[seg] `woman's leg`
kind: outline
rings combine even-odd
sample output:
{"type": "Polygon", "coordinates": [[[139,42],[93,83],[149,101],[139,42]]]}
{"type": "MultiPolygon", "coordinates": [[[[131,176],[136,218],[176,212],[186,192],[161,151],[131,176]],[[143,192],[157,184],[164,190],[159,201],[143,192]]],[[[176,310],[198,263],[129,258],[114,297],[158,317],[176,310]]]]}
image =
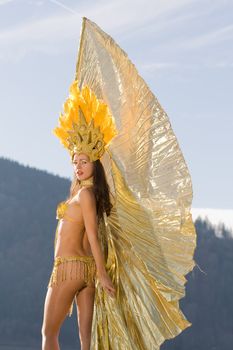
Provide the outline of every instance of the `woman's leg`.
{"type": "Polygon", "coordinates": [[[92,323],[93,313],[94,302],[95,290],[95,284],[84,287],[76,296],[77,311],[79,313],[77,314],[79,330],[79,334],[81,345],[81,350],[90,350],[91,334],[92,323]]]}
{"type": "MultiPolygon", "coordinates": [[[[42,350],[60,350],[59,346],[58,339],[60,329],[62,324],[66,317],[75,294],[85,286],[85,282],[81,279],[68,279],[64,280],[58,284],[48,288],[44,306],[44,316],[42,328],[42,350]]],[[[62,268],[61,264],[58,268],[62,268]]]]}

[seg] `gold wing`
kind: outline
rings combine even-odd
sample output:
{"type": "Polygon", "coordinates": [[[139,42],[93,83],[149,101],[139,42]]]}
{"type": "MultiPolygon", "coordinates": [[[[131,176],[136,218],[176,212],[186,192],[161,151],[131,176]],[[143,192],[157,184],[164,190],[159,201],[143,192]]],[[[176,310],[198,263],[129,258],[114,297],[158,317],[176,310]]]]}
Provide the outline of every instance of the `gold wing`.
{"type": "Polygon", "coordinates": [[[196,265],[193,257],[196,244],[196,234],[190,211],[192,199],[192,185],[189,172],[168,118],[158,101],[132,64],[127,55],[115,42],[111,37],[104,32],[94,23],[84,17],[81,35],[76,74],[81,87],[87,85],[108,105],[115,120],[118,134],[112,141],[102,159],[114,199],[114,207],[111,215],[100,226],[100,236],[105,254],[107,269],[117,289],[117,297],[113,299],[107,295],[97,280],[93,321],[91,350],[156,350],[167,339],[175,337],[191,324],[185,317],[179,307],[179,299],[185,296],[186,275],[196,265]]]}

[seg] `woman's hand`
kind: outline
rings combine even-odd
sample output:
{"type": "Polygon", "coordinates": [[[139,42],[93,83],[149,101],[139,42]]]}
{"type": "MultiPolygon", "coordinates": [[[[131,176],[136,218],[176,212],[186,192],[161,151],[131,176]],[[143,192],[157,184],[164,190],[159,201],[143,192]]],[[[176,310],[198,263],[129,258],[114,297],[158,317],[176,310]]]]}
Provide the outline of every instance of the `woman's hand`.
{"type": "Polygon", "coordinates": [[[80,191],[79,198],[80,204],[84,220],[84,223],[88,238],[95,261],[97,270],[97,276],[101,284],[104,289],[111,297],[115,297],[115,289],[113,284],[105,268],[105,262],[100,243],[98,237],[98,227],[96,207],[96,202],[94,192],[88,188],[84,188],[80,191]]]}
{"type": "Polygon", "coordinates": [[[111,297],[115,297],[115,293],[116,291],[114,286],[109,276],[106,271],[106,273],[99,275],[98,278],[101,284],[101,285],[104,289],[109,295],[111,297]]]}

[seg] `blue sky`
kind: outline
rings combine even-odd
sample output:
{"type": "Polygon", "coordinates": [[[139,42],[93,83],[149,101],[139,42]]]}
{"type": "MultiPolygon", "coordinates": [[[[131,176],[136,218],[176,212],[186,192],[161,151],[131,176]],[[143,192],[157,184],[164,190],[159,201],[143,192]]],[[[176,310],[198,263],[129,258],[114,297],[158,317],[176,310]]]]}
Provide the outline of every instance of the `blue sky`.
{"type": "Polygon", "coordinates": [[[52,129],[57,125],[58,117],[68,93],[68,88],[74,76],[82,20],[82,16],[88,17],[114,38],[125,51],[160,102],[168,115],[191,174],[194,194],[193,208],[206,208],[232,209],[233,188],[232,184],[233,174],[232,158],[233,140],[232,134],[233,130],[233,97],[233,2],[221,0],[164,0],[158,1],[106,0],[64,1],[46,0],[0,0],[0,81],[1,101],[0,132],[0,155],[43,170],[71,178],[72,170],[67,152],[52,133],[52,129]]]}

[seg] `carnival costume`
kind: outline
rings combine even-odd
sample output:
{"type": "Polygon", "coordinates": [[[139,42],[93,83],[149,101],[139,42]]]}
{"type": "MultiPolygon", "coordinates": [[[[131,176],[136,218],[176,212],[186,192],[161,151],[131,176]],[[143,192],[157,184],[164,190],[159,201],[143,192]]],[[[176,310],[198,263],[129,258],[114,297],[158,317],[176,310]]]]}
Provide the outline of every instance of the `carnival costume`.
{"type": "MultiPolygon", "coordinates": [[[[52,271],[48,285],[48,287],[58,286],[59,284],[68,279],[83,279],[86,286],[95,286],[96,267],[95,262],[93,256],[85,256],[75,255],[73,256],[56,256],[54,260],[53,270],[52,271]]],[[[60,220],[63,219],[67,220],[71,222],[81,223],[68,215],[66,211],[68,207],[68,201],[62,201],[57,205],[56,219],[60,220]]],[[[90,185],[94,182],[92,178],[90,181],[86,180],[81,181],[80,188],[85,185],[90,185]]],[[[58,229],[58,224],[55,235],[54,246],[54,254],[56,248],[58,229]]],[[[70,316],[72,315],[73,307],[74,299],[67,314],[70,316]]]]}
{"type": "Polygon", "coordinates": [[[192,199],[192,187],[190,174],[168,118],[158,101],[139,74],[125,52],[117,45],[113,39],[87,18],[83,18],[83,23],[78,58],[75,80],[70,89],[70,96],[64,106],[65,114],[60,116],[60,126],[54,131],[65,147],[71,152],[82,152],[94,155],[92,160],[100,158],[106,173],[111,192],[114,198],[112,213],[100,222],[98,233],[106,263],[106,269],[116,289],[116,297],[112,298],[105,292],[97,277],[95,281],[96,289],[92,327],[91,350],[157,350],[166,339],[173,338],[192,325],[180,310],[179,301],[185,294],[186,275],[196,265],[193,256],[196,245],[196,234],[190,211],[192,199]],[[83,141],[85,146],[80,147],[83,141]]]}

